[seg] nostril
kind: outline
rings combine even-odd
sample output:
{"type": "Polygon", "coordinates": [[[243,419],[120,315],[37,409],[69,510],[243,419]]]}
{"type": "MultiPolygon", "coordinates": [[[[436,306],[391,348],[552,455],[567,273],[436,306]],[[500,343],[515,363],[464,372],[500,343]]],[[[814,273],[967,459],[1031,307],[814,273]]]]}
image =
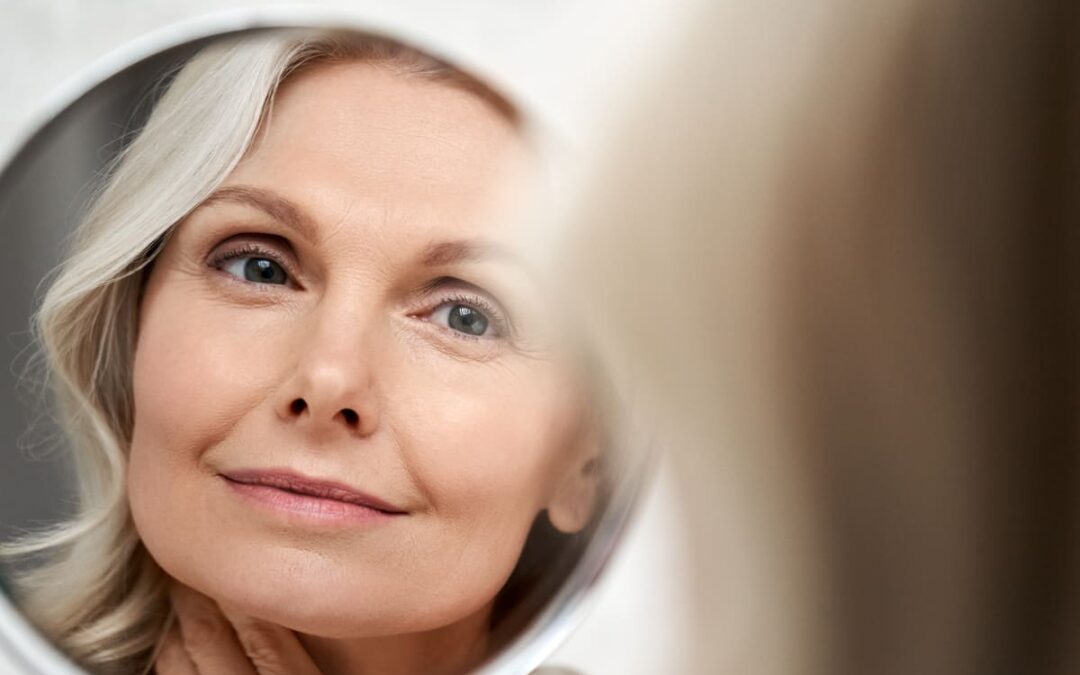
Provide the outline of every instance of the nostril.
{"type": "Polygon", "coordinates": [[[357,426],[359,421],[359,417],[357,413],[351,409],[343,409],[342,412],[346,422],[350,426],[357,426]]]}
{"type": "Polygon", "coordinates": [[[306,402],[302,399],[295,399],[291,404],[290,408],[293,414],[300,414],[305,410],[307,406],[306,402]]]}

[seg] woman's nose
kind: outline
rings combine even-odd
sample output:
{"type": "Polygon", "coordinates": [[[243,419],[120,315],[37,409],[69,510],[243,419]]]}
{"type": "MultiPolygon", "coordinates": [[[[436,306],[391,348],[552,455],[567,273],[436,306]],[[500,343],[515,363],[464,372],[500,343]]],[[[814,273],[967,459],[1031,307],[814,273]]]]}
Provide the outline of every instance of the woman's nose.
{"type": "Polygon", "coordinates": [[[284,388],[277,405],[279,416],[288,422],[305,428],[310,433],[322,436],[345,434],[364,437],[371,435],[379,424],[379,405],[374,386],[372,364],[376,348],[371,339],[365,339],[362,322],[339,315],[327,320],[308,322],[309,329],[299,345],[301,352],[295,371],[284,388]]]}

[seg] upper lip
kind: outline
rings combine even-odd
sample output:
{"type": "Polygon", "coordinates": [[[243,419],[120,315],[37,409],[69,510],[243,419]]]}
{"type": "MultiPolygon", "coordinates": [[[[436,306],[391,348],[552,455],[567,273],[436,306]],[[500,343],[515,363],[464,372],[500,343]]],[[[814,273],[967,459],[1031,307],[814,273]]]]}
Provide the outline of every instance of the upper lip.
{"type": "Polygon", "coordinates": [[[231,481],[242,484],[267,486],[290,491],[295,493],[360,505],[390,514],[405,514],[405,510],[375,496],[365,493],[340,482],[309,477],[290,470],[261,470],[249,469],[223,472],[219,474],[231,481]]]}

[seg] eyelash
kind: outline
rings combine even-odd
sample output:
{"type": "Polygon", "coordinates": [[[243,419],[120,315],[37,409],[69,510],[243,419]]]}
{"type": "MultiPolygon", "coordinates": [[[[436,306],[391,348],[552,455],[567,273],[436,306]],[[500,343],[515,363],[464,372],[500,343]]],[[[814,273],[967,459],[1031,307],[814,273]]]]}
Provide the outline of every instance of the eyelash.
{"type": "MultiPolygon", "coordinates": [[[[224,265],[231,260],[251,256],[262,257],[273,261],[281,266],[286,273],[290,283],[295,284],[295,274],[290,264],[277,252],[252,243],[246,243],[236,248],[230,249],[215,256],[208,262],[208,266],[223,272],[224,265]]],[[[250,286],[254,286],[258,292],[276,292],[275,284],[266,284],[250,282],[226,273],[230,278],[250,286]]]]}
{"type": "MultiPolygon", "coordinates": [[[[442,328],[458,339],[480,342],[497,338],[509,338],[511,333],[511,323],[502,311],[489,301],[476,294],[456,292],[439,298],[434,304],[425,303],[427,316],[431,314],[437,309],[448,303],[458,303],[467,305],[483,313],[490,321],[494,334],[490,336],[480,336],[470,335],[448,328],[442,328]]],[[[252,256],[267,258],[280,265],[285,271],[290,283],[295,284],[295,275],[289,263],[277,252],[252,243],[246,243],[240,246],[223,252],[213,257],[206,265],[224,273],[234,280],[253,288],[258,292],[277,292],[276,284],[270,284],[251,282],[224,272],[223,268],[226,263],[234,259],[252,256]]],[[[436,288],[442,283],[455,281],[451,278],[444,278],[426,286],[429,290],[436,288]]]]}
{"type": "Polygon", "coordinates": [[[511,325],[504,313],[490,302],[478,295],[456,292],[439,298],[437,304],[425,303],[425,306],[430,306],[426,313],[430,315],[437,309],[447,304],[463,304],[479,311],[489,319],[493,334],[488,336],[480,336],[470,335],[448,328],[443,329],[462,339],[479,342],[501,338],[509,338],[511,325]]]}

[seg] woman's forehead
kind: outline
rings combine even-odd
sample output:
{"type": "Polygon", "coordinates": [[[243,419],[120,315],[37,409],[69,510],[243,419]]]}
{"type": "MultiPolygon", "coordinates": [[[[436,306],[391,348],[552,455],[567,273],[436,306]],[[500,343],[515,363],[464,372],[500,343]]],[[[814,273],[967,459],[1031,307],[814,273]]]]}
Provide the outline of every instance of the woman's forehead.
{"type": "Polygon", "coordinates": [[[492,213],[507,206],[522,187],[533,160],[515,126],[481,97],[460,88],[374,64],[355,61],[314,66],[288,80],[279,91],[253,148],[225,182],[225,186],[246,186],[278,195],[311,215],[314,227],[337,227],[345,220],[392,225],[394,231],[430,230],[426,236],[440,237],[440,230],[452,230],[457,237],[497,235],[499,218],[492,213]]]}

